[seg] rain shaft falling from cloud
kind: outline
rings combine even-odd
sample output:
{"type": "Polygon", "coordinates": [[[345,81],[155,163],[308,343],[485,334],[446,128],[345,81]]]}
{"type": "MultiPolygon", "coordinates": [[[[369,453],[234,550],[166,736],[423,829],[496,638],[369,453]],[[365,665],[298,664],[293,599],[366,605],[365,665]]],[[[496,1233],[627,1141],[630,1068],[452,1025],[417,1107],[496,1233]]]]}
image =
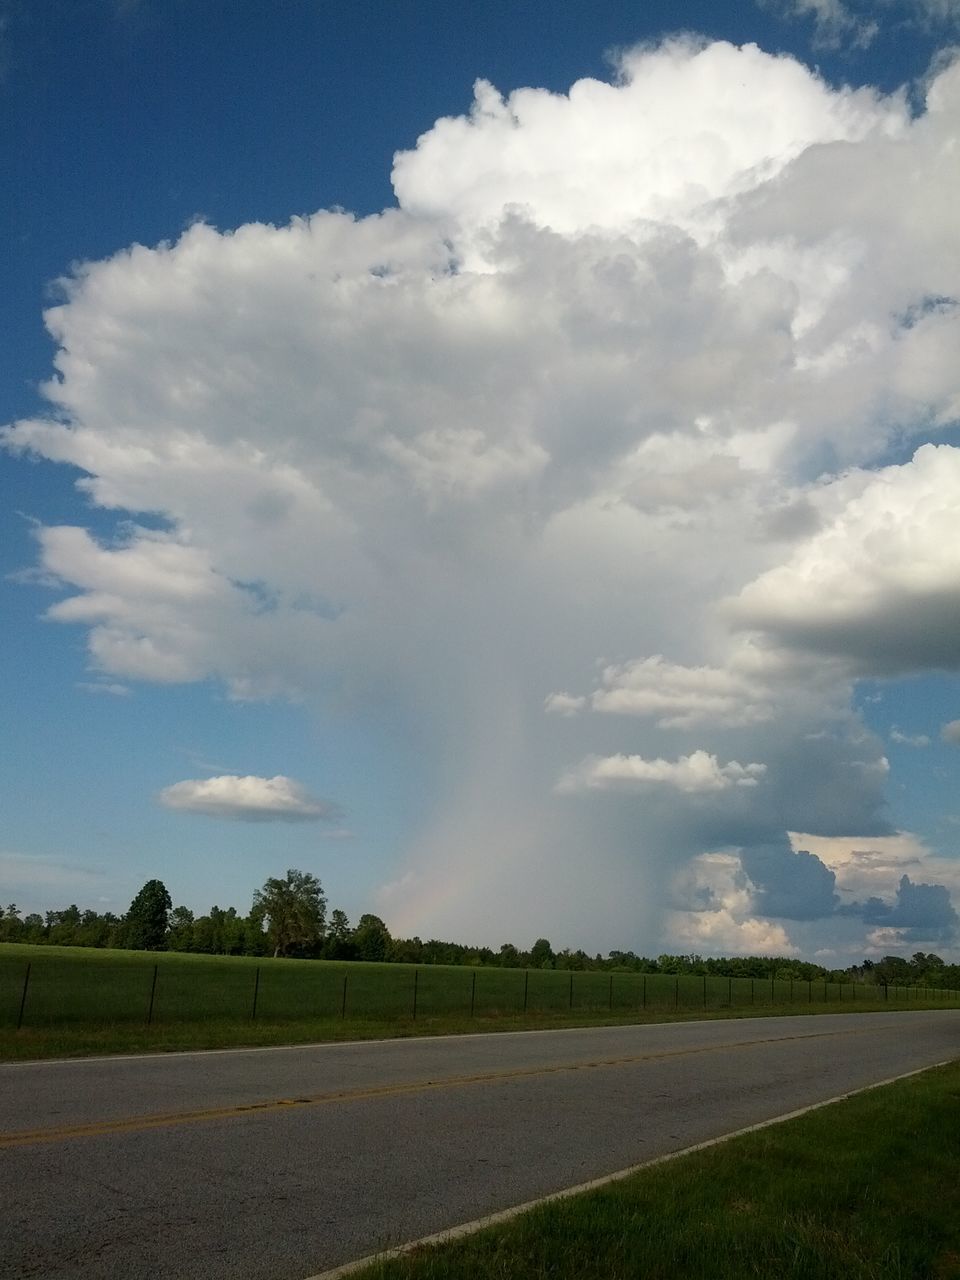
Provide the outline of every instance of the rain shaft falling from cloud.
{"type": "MultiPolygon", "coordinates": [[[[775,910],[778,868],[796,879],[785,830],[884,837],[885,757],[849,703],[857,677],[958,664],[955,646],[930,643],[930,621],[960,618],[960,580],[943,525],[960,496],[957,450],[925,445],[914,460],[872,471],[891,441],[954,422],[959,413],[960,167],[942,163],[960,121],[960,65],[946,66],[930,86],[926,111],[912,118],[903,96],[829,87],[794,59],[681,38],[625,54],[613,84],[581,80],[564,96],[526,88],[506,97],[481,80],[469,114],[440,121],[394,163],[398,208],[359,221],[340,211],[224,232],[196,224],[173,245],[133,248],[74,272],[46,322],[58,345],[49,418],[14,424],[7,445],[82,468],[91,501],[133,516],[119,540],[104,544],[79,527],[39,530],[41,565],[66,591],[49,616],[86,628],[93,667],[115,681],[221,681],[233,698],[293,697],[323,708],[393,704],[423,759],[428,814],[378,906],[394,929],[498,941],[544,933],[576,945],[658,947],[677,910],[687,934],[730,948],[792,945],[775,910]],[[706,898],[675,902],[676,873],[705,853],[770,848],[762,891],[697,934],[706,898]]],[[[814,896],[829,915],[833,889],[814,896]]]]}

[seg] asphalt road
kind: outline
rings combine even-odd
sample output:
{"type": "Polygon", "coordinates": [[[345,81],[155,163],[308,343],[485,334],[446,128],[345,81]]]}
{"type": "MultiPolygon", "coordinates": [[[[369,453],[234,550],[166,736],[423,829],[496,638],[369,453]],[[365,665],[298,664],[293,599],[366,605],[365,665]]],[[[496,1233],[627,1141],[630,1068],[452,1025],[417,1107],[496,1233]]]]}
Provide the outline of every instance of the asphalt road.
{"type": "Polygon", "coordinates": [[[960,1010],[684,1023],[173,1055],[0,1065],[0,1277],[97,1280],[302,1280],[329,1267],[919,1067],[960,1056],[960,1010]]]}

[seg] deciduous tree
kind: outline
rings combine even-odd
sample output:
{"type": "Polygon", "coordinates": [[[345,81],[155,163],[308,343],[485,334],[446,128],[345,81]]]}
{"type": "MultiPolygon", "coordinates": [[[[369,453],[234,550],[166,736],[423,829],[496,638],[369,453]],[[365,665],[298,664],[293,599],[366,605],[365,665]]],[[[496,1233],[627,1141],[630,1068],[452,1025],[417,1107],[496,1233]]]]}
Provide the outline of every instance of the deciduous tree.
{"type": "Polygon", "coordinates": [[[352,939],[359,959],[369,961],[385,961],[391,941],[391,936],[383,920],[371,913],[363,913],[360,918],[352,939]]]}
{"type": "Polygon", "coordinates": [[[310,873],[289,868],[285,879],[271,878],[254,895],[251,918],[266,925],[274,956],[282,956],[297,952],[309,952],[315,949],[323,938],[326,914],[326,900],[319,880],[310,873]]]}

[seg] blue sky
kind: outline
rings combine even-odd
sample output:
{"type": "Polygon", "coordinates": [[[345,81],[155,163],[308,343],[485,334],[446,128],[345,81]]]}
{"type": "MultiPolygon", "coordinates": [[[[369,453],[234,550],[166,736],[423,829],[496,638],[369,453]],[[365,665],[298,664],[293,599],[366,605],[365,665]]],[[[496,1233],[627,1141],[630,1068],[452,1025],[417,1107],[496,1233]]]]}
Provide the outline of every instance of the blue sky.
{"type": "Polygon", "coordinates": [[[958,687],[960,570],[948,548],[956,510],[958,246],[946,149],[960,121],[949,52],[960,30],[956,6],[935,1],[551,5],[291,4],[0,0],[5,333],[0,355],[0,424],[14,424],[0,457],[4,645],[0,896],[30,911],[78,903],[123,911],[145,878],[162,877],[177,903],[247,907],[256,886],[291,865],[314,871],[350,917],[376,910],[397,933],[650,951],[790,950],[839,958],[917,948],[956,952],[958,687]],[[938,885],[925,918],[908,886],[938,885]]]}

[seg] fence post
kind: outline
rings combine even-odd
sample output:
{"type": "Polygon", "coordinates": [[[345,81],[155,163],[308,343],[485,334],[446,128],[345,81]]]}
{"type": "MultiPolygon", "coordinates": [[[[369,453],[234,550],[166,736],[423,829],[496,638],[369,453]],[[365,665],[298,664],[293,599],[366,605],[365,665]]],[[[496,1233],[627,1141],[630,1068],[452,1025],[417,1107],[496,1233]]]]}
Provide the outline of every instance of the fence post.
{"type": "Polygon", "coordinates": [[[21,1029],[22,1025],[31,970],[31,966],[32,962],[28,961],[26,967],[17,1022],[17,1030],[21,1029]]]}
{"type": "Polygon", "coordinates": [[[477,970],[474,968],[472,978],[471,996],[470,1007],[470,1017],[473,1018],[475,1013],[475,1001],[477,977],[477,970]]]}
{"type": "Polygon", "coordinates": [[[413,997],[412,1017],[416,1021],[417,1013],[418,989],[418,983],[419,969],[415,968],[414,974],[413,997]]]}
{"type": "Polygon", "coordinates": [[[156,988],[158,975],[158,964],[155,964],[153,971],[147,1021],[147,1025],[151,1025],[152,1021],[156,988]]]}
{"type": "Polygon", "coordinates": [[[755,979],[751,977],[751,1005],[755,1004],[755,979]]]}
{"type": "Polygon", "coordinates": [[[771,1004],[773,1005],[775,1002],[775,977],[771,977],[771,1004]]]}
{"type": "Polygon", "coordinates": [[[732,976],[728,976],[728,1006],[732,1007],[732,976]]]}
{"type": "Polygon", "coordinates": [[[679,975],[675,977],[675,1008],[679,1008],[679,975]]]}
{"type": "Polygon", "coordinates": [[[570,970],[568,1007],[571,1011],[573,1007],[573,995],[574,975],[574,971],[570,970]]]}
{"type": "Polygon", "coordinates": [[[645,973],[642,978],[642,1008],[646,1011],[647,1003],[647,978],[645,973]]]}
{"type": "Polygon", "coordinates": [[[703,1008],[706,1009],[707,1005],[707,977],[705,973],[703,976],[703,1008]]]}
{"type": "Polygon", "coordinates": [[[789,995],[789,1002],[792,1004],[794,1001],[794,980],[791,976],[790,982],[789,995]]]}
{"type": "Polygon", "coordinates": [[[528,1003],[529,970],[524,970],[524,982],[523,1011],[525,1015],[527,1013],[528,1003]]]}
{"type": "Polygon", "coordinates": [[[259,987],[261,970],[259,964],[256,968],[255,981],[253,997],[251,1019],[256,1020],[259,987]]]}
{"type": "Polygon", "coordinates": [[[346,1015],[347,997],[347,992],[348,974],[345,972],[343,976],[341,1007],[341,1018],[344,1019],[346,1015]]]}
{"type": "Polygon", "coordinates": [[[608,1010],[612,1012],[613,1004],[613,973],[611,972],[609,979],[608,1008],[608,1010]]]}

